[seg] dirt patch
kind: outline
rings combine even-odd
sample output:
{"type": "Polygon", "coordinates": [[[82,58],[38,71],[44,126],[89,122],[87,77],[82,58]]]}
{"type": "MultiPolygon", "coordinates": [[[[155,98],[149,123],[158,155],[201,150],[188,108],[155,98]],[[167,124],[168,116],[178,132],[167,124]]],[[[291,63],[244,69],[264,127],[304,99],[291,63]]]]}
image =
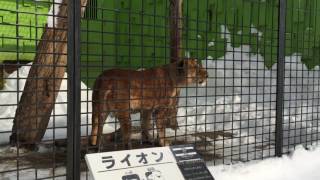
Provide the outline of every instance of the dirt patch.
{"type": "Polygon", "coordinates": [[[194,136],[198,137],[202,139],[210,138],[212,140],[216,140],[220,137],[225,138],[233,138],[234,136],[234,134],[229,132],[219,131],[216,131],[212,132],[202,132],[194,134],[194,136]]]}

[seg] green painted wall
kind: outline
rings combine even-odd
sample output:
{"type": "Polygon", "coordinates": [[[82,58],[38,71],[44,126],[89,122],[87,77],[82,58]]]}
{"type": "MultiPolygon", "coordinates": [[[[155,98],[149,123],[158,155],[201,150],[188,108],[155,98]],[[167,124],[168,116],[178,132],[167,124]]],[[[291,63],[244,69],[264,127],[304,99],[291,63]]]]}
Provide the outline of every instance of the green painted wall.
{"type": "MultiPolygon", "coordinates": [[[[141,0],[134,0],[128,1],[126,0],[120,1],[98,1],[98,7],[106,7],[103,9],[98,9],[97,19],[82,19],[82,33],[81,35],[82,47],[81,51],[82,55],[82,77],[95,77],[104,69],[111,67],[135,68],[156,66],[165,63],[169,56],[168,39],[169,41],[167,22],[165,16],[168,12],[167,5],[164,0],[156,1],[145,0],[143,4],[141,0]]],[[[83,80],[91,85],[93,81],[90,78],[87,82],[84,78],[83,80]]]]}
{"type": "Polygon", "coordinates": [[[4,60],[17,60],[15,59],[32,60],[35,54],[36,40],[40,40],[41,36],[43,32],[43,28],[47,20],[47,16],[50,5],[49,0],[34,1],[32,0],[18,0],[18,4],[16,0],[0,0],[0,63],[4,60]]]}
{"type": "MultiPolygon", "coordinates": [[[[87,84],[91,85],[96,76],[104,69],[112,67],[123,67],[128,68],[149,67],[166,63],[169,58],[169,29],[168,24],[169,4],[168,0],[97,0],[97,18],[83,18],[81,25],[81,37],[82,45],[81,52],[82,78],[87,84]]],[[[209,55],[214,59],[225,55],[226,43],[221,26],[225,25],[231,33],[231,42],[234,47],[238,47],[242,44],[250,45],[252,55],[258,53],[263,54],[266,67],[270,68],[277,61],[278,5],[278,0],[184,0],[183,9],[184,22],[183,39],[183,47],[186,54],[203,59],[209,55]],[[251,31],[251,27],[255,27],[262,35],[260,36],[256,33],[251,31]]],[[[35,39],[40,38],[50,4],[44,2],[25,0],[16,5],[16,0],[0,0],[0,24],[0,61],[10,59],[15,60],[19,54],[19,59],[33,59],[36,43],[35,39]],[[17,28],[20,40],[16,40],[17,28]],[[15,25],[18,16],[19,28],[15,25]]],[[[288,0],[287,8],[286,55],[297,53],[301,54],[303,61],[309,69],[319,64],[320,54],[320,2],[316,0],[288,0]]]]}
{"type": "MultiPolygon", "coordinates": [[[[168,11],[169,3],[164,0],[121,0],[117,1],[102,1],[99,7],[105,7],[106,9],[98,11],[98,21],[84,20],[82,25],[84,31],[88,29],[97,32],[83,32],[83,39],[84,45],[82,51],[84,65],[90,64],[95,65],[99,64],[101,68],[97,68],[84,69],[83,72],[89,71],[89,75],[95,77],[96,74],[100,73],[99,69],[103,69],[107,66],[116,67],[148,67],[165,63],[169,58],[169,46],[168,11]]],[[[184,22],[183,41],[183,47],[185,51],[189,53],[191,57],[197,57],[200,59],[210,56],[215,59],[224,55],[226,50],[226,40],[224,37],[221,26],[225,25],[230,32],[232,47],[238,47],[242,44],[250,45],[250,52],[253,54],[259,53],[263,55],[266,67],[270,68],[277,61],[278,15],[278,0],[205,0],[201,1],[195,0],[184,0],[183,9],[184,22]],[[255,27],[261,34],[260,36],[250,28],[255,27]]],[[[289,0],[287,6],[287,12],[286,51],[286,55],[291,55],[294,53],[298,53],[302,55],[302,60],[306,65],[310,69],[319,64],[320,54],[320,3],[315,0],[289,0]]],[[[90,85],[93,80],[89,80],[90,85]]],[[[85,77],[88,74],[83,73],[85,77]]]]}

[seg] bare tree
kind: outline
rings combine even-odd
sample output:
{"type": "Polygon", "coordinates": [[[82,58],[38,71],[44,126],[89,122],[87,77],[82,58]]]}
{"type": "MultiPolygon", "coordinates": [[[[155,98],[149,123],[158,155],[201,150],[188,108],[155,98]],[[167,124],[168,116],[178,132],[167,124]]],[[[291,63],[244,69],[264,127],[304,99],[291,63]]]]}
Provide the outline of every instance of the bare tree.
{"type": "Polygon", "coordinates": [[[170,29],[170,49],[171,47],[170,55],[171,59],[169,60],[172,62],[174,62],[180,59],[181,59],[182,45],[181,46],[182,24],[182,6],[183,0],[170,0],[170,10],[169,15],[170,29]]]}
{"type": "MultiPolygon", "coordinates": [[[[181,59],[182,57],[182,29],[182,6],[183,0],[170,0],[169,14],[170,30],[170,62],[175,62],[181,59]]],[[[167,126],[175,130],[177,130],[178,126],[177,118],[170,118],[169,122],[167,126]]],[[[178,98],[180,95],[180,88],[178,92],[175,99],[176,103],[176,109],[178,105],[178,98]]]]}
{"type": "MultiPolygon", "coordinates": [[[[58,11],[52,19],[55,21],[52,27],[47,26],[45,29],[40,41],[37,46],[37,52],[31,68],[19,103],[16,112],[10,140],[11,145],[16,145],[23,146],[27,148],[31,148],[42,139],[46,131],[51,114],[65,71],[67,63],[67,35],[68,19],[67,4],[68,0],[62,0],[61,4],[56,4],[51,6],[59,6],[58,11]]],[[[87,0],[81,0],[81,6],[83,7],[87,5],[87,0]]],[[[81,8],[81,15],[83,16],[85,8],[81,8]]],[[[57,11],[55,7],[53,11],[57,11]]]]}

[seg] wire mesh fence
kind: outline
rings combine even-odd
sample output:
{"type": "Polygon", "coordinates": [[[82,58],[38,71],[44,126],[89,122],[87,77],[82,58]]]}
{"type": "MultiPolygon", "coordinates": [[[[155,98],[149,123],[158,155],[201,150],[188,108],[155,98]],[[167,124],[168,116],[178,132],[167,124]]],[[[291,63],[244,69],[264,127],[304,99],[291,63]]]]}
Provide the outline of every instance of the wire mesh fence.
{"type": "Polygon", "coordinates": [[[54,4],[49,1],[1,1],[1,32],[2,36],[1,57],[4,84],[1,93],[1,134],[2,138],[1,157],[1,179],[44,179],[52,177],[60,178],[66,176],[65,165],[67,155],[65,151],[61,151],[55,144],[55,140],[65,138],[67,113],[67,88],[66,77],[64,73],[67,63],[66,64],[67,27],[66,2],[59,1],[54,4]]]}
{"type": "Polygon", "coordinates": [[[83,154],[101,151],[112,151],[127,148],[143,148],[173,144],[194,144],[208,165],[226,164],[267,158],[289,152],[301,143],[306,147],[319,143],[319,80],[320,35],[318,31],[319,3],[314,0],[299,1],[271,0],[264,1],[230,0],[129,0],[83,0],[79,1],[53,0],[2,0],[0,11],[1,35],[0,58],[1,63],[0,124],[1,143],[0,152],[0,179],[91,179],[83,159],[83,154]]]}

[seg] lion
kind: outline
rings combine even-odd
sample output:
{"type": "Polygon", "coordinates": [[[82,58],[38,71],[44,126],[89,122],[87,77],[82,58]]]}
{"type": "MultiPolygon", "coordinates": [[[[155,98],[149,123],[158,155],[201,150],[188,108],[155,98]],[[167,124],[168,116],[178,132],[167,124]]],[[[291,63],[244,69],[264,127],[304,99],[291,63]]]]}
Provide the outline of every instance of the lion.
{"type": "Polygon", "coordinates": [[[124,69],[112,69],[103,71],[97,78],[93,87],[92,104],[93,111],[92,114],[92,128],[90,141],[91,145],[100,145],[104,121],[111,112],[116,117],[120,123],[123,144],[124,148],[131,148],[131,126],[130,113],[135,112],[143,111],[142,126],[142,134],[148,134],[147,129],[150,125],[150,120],[151,112],[155,112],[156,118],[156,124],[159,143],[162,147],[169,144],[165,141],[166,113],[166,109],[170,110],[175,109],[167,106],[177,104],[177,95],[182,87],[188,86],[196,83],[202,85],[206,83],[208,75],[207,71],[201,66],[196,59],[184,59],[179,61],[161,66],[140,71],[124,69]]]}

